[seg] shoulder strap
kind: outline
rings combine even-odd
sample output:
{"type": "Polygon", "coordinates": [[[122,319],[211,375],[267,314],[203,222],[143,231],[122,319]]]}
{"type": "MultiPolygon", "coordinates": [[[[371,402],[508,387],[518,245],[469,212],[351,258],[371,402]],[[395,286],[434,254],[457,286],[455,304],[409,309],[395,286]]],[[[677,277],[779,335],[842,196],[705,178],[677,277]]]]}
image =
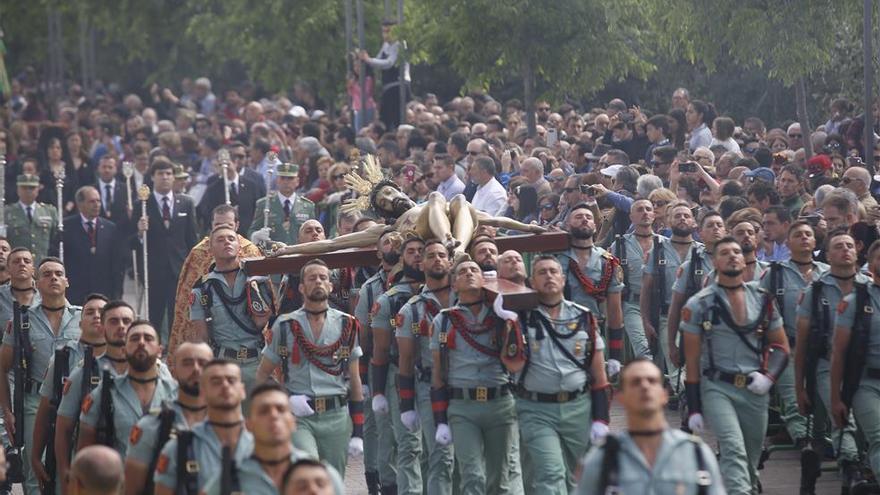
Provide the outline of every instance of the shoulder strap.
{"type": "Polygon", "coordinates": [[[623,294],[625,298],[629,295],[629,282],[627,250],[626,245],[626,238],[618,233],[616,236],[615,254],[619,260],[623,273],[623,283],[624,285],[623,294]]]}
{"type": "Polygon", "coordinates": [[[693,444],[697,470],[696,475],[697,495],[707,495],[709,487],[712,485],[711,475],[707,468],[707,463],[701,446],[702,442],[699,437],[691,436],[689,441],[693,444]]]}
{"type": "Polygon", "coordinates": [[[102,377],[102,382],[100,398],[100,412],[102,417],[99,421],[99,442],[111,448],[115,448],[116,437],[112,396],[112,389],[114,385],[113,377],[109,369],[104,369],[102,377]]]}
{"type": "Polygon", "coordinates": [[[778,309],[779,307],[780,316],[784,314],[784,298],[785,290],[783,287],[783,271],[784,269],[781,263],[777,261],[773,261],[770,265],[771,288],[770,290],[777,303],[778,309]]]}
{"type": "Polygon", "coordinates": [[[179,493],[182,487],[184,495],[197,495],[198,491],[198,475],[200,467],[196,459],[193,446],[194,436],[193,431],[182,431],[177,433],[177,486],[176,493],[179,493]]]}
{"type": "MultiPolygon", "coordinates": [[[[291,321],[287,320],[287,325],[281,324],[278,326],[279,334],[279,356],[281,359],[282,381],[282,386],[286,386],[289,376],[289,370],[290,362],[289,362],[291,350],[287,344],[287,337],[288,329],[290,329],[291,321]]],[[[295,338],[292,344],[295,345],[295,338]]]]}
{"type": "Polygon", "coordinates": [[[618,457],[620,448],[620,443],[618,438],[614,434],[610,434],[605,437],[603,449],[603,454],[598,493],[603,494],[609,493],[609,490],[615,490],[619,489],[619,461],[618,457]]]}
{"type": "MultiPolygon", "coordinates": [[[[164,404],[158,416],[159,425],[156,442],[154,446],[154,451],[152,455],[147,473],[152,473],[155,471],[158,459],[164,446],[170,438],[173,428],[174,420],[176,416],[175,411],[168,404],[164,404]]],[[[153,483],[152,476],[147,476],[147,486],[143,492],[148,494],[153,492],[153,483]]]]}

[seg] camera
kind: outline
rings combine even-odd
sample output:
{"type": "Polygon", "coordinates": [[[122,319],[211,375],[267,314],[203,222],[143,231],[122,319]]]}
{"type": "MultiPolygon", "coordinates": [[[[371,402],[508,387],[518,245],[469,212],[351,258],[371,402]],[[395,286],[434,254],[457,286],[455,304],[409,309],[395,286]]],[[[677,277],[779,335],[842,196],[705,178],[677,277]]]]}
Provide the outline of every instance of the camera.
{"type": "Polygon", "coordinates": [[[684,162],[680,163],[678,168],[680,173],[691,173],[697,171],[697,164],[694,162],[684,162]]]}
{"type": "Polygon", "coordinates": [[[583,184],[579,186],[579,188],[581,193],[590,196],[595,196],[596,190],[594,186],[592,185],[583,184]]]}

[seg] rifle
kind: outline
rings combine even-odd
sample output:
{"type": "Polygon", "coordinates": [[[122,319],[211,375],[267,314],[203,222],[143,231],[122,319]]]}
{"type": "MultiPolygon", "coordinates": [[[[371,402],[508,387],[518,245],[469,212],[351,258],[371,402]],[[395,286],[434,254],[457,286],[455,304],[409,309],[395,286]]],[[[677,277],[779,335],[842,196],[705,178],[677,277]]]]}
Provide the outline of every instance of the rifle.
{"type": "MultiPolygon", "coordinates": [[[[174,431],[174,420],[176,416],[175,411],[167,404],[163,404],[162,409],[158,416],[159,424],[157,439],[147,473],[154,473],[162,449],[171,436],[174,431]]],[[[145,495],[154,493],[154,482],[151,475],[147,477],[146,485],[141,493],[145,495]]]]}
{"type": "Polygon", "coordinates": [[[100,396],[100,417],[97,430],[97,443],[115,449],[116,437],[112,397],[111,394],[113,386],[113,377],[109,369],[103,370],[100,396]]]}
{"type": "Polygon", "coordinates": [[[820,318],[815,313],[819,305],[822,286],[822,282],[814,281],[811,287],[812,291],[811,304],[812,315],[810,326],[810,332],[807,341],[805,368],[805,379],[806,391],[811,407],[815,407],[817,397],[816,382],[816,374],[815,372],[820,356],[827,355],[827,337],[826,332],[821,329],[820,318]]]}
{"type": "Polygon", "coordinates": [[[665,301],[666,271],[666,260],[663,251],[663,247],[659,240],[659,237],[654,237],[653,254],[654,263],[653,270],[654,272],[652,284],[651,304],[649,310],[649,317],[651,325],[654,327],[656,335],[653,341],[649,341],[650,348],[655,364],[659,364],[662,371],[666,374],[665,363],[665,359],[662,359],[659,347],[659,332],[667,330],[660,330],[660,324],[661,310],[665,301]]]}
{"type": "Polygon", "coordinates": [[[49,419],[48,428],[48,437],[46,443],[45,464],[46,472],[50,475],[50,480],[43,487],[43,495],[54,495],[56,484],[56,473],[57,469],[55,451],[55,440],[57,410],[63,394],[63,382],[69,373],[69,359],[70,347],[65,347],[61,349],[56,349],[54,357],[53,390],[53,395],[50,399],[49,419]]]}
{"type": "Polygon", "coordinates": [[[849,410],[852,406],[852,400],[859,386],[866,360],[870,328],[866,323],[865,312],[865,305],[871,303],[868,299],[867,288],[866,284],[855,283],[854,287],[855,295],[855,314],[851,332],[850,341],[846,351],[846,355],[841,394],[842,400],[849,410]]]}
{"type": "Polygon", "coordinates": [[[14,365],[13,378],[15,386],[13,392],[13,409],[15,420],[15,430],[12,442],[12,448],[7,454],[9,467],[6,478],[14,483],[24,482],[23,461],[20,453],[24,447],[24,430],[25,420],[24,415],[25,389],[28,383],[29,377],[28,369],[31,358],[31,349],[28,336],[29,325],[27,315],[22,322],[22,313],[26,314],[29,308],[25,305],[21,305],[13,299],[14,365]]]}

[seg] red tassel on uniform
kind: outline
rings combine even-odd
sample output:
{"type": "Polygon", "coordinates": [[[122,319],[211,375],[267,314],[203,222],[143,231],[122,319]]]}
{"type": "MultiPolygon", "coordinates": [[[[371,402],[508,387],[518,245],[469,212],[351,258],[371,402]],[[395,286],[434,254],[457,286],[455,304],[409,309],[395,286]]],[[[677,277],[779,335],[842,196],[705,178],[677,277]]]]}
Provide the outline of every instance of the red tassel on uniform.
{"type": "Polygon", "coordinates": [[[291,353],[291,363],[295,365],[299,365],[301,361],[301,357],[300,353],[299,346],[297,346],[295,342],[294,342],[292,346],[291,353]]]}

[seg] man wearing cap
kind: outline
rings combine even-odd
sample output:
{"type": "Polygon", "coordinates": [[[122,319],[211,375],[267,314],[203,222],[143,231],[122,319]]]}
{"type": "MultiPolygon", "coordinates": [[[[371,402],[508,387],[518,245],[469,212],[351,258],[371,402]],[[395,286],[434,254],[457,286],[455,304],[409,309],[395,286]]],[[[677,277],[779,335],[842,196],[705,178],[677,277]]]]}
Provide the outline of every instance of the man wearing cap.
{"type": "Polygon", "coordinates": [[[247,233],[255,216],[255,205],[260,196],[260,184],[249,177],[239,173],[238,167],[240,162],[236,160],[230,160],[226,171],[227,181],[222,178],[222,168],[217,175],[209,179],[205,193],[197,209],[199,217],[205,226],[210,225],[211,221],[211,213],[216,206],[225,203],[227,195],[225,189],[228,182],[228,192],[229,204],[237,206],[240,224],[238,232],[243,235],[247,233]]]}
{"type": "Polygon", "coordinates": [[[752,170],[748,171],[743,174],[743,177],[750,182],[754,182],[756,180],[762,180],[770,184],[774,184],[776,179],[775,173],[769,168],[765,167],[759,167],[752,170]]]}
{"type": "Polygon", "coordinates": [[[34,256],[34,264],[38,265],[42,259],[48,255],[51,240],[57,230],[58,220],[56,208],[36,201],[40,185],[39,178],[35,175],[22,174],[17,177],[17,193],[19,197],[19,204],[6,207],[5,216],[7,228],[7,238],[12,248],[24,247],[30,250],[34,256]]]}
{"type": "Polygon", "coordinates": [[[186,193],[186,188],[189,177],[190,179],[189,173],[185,169],[183,165],[175,164],[173,167],[174,182],[172,187],[172,191],[176,194],[186,193]]]}
{"type": "Polygon", "coordinates": [[[267,226],[264,222],[264,214],[267,198],[260,198],[256,203],[256,215],[247,236],[252,237],[259,232],[261,236],[265,236],[273,241],[278,241],[287,244],[297,244],[299,227],[307,220],[316,218],[314,203],[307,198],[297,195],[295,191],[299,185],[299,166],[291,163],[283,163],[277,167],[277,193],[269,197],[269,222],[267,226]]]}

